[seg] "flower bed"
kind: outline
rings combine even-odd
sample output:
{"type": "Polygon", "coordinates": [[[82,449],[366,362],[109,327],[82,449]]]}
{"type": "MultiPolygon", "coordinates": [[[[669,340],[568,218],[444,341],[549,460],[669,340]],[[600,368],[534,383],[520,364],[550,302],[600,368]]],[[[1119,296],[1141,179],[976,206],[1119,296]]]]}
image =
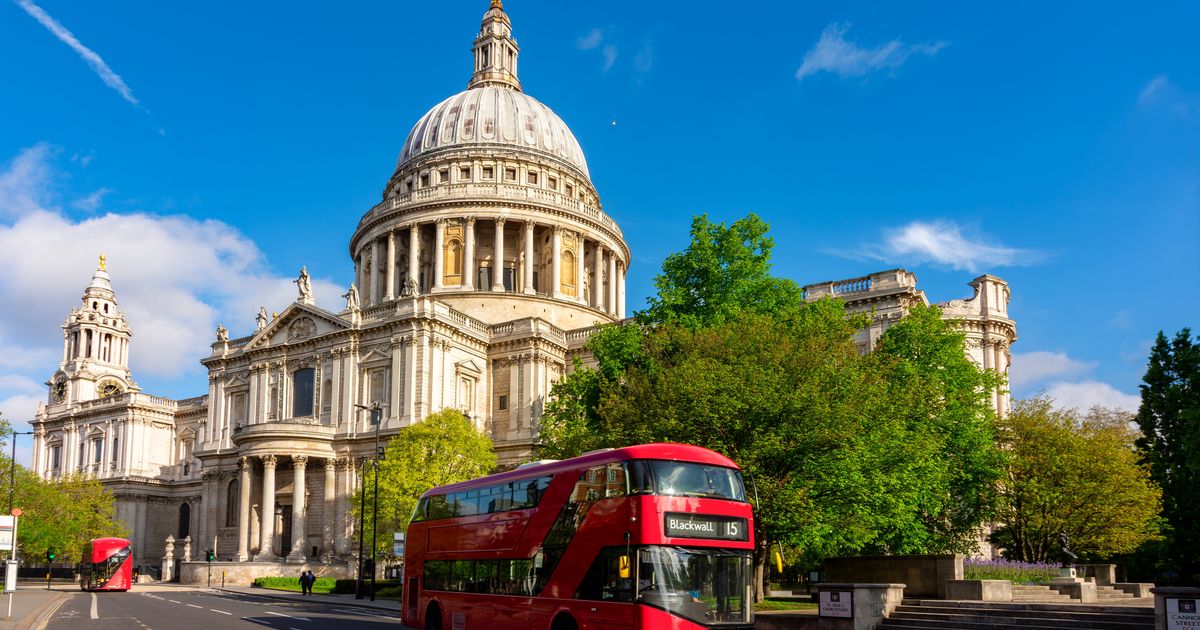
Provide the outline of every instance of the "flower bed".
{"type": "Polygon", "coordinates": [[[964,579],[971,580],[1008,580],[1014,583],[1023,583],[1028,584],[1045,583],[1058,576],[1059,568],[1056,564],[1013,561],[1004,559],[992,560],[968,559],[963,560],[964,579]]]}

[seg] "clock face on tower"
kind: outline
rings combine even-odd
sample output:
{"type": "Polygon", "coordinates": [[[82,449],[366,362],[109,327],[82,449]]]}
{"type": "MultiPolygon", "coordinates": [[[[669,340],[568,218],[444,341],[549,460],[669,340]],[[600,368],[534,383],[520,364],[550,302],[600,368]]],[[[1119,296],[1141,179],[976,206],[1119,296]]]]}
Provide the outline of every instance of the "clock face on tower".
{"type": "Polygon", "coordinates": [[[52,395],[55,403],[60,403],[65,400],[67,391],[67,383],[65,378],[60,378],[54,382],[52,386],[52,395]]]}
{"type": "Polygon", "coordinates": [[[99,396],[102,398],[107,398],[122,393],[122,388],[117,382],[111,381],[105,381],[99,385],[99,396]]]}

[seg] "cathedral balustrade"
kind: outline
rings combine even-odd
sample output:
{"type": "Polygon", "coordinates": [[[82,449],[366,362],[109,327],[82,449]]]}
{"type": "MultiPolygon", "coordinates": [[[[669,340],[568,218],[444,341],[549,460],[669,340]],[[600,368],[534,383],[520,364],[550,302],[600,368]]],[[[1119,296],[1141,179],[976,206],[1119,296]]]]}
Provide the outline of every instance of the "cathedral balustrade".
{"type": "Polygon", "coordinates": [[[274,439],[278,438],[287,439],[316,439],[322,441],[331,441],[337,432],[337,427],[321,424],[318,420],[309,418],[288,418],[284,419],[236,426],[233,431],[233,440],[235,444],[266,438],[274,439]]]}
{"type": "Polygon", "coordinates": [[[622,239],[623,234],[615,221],[597,207],[556,191],[515,184],[494,184],[470,183],[438,185],[398,194],[376,205],[364,215],[359,224],[360,229],[383,214],[411,207],[415,208],[435,202],[458,201],[469,203],[487,203],[501,200],[529,203],[568,211],[601,224],[622,239]]]}

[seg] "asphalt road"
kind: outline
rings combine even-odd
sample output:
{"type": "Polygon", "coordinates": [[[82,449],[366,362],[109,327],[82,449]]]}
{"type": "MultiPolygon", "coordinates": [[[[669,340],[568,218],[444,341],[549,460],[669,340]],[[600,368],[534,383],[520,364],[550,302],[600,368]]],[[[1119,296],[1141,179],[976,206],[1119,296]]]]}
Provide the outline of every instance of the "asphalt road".
{"type": "Polygon", "coordinates": [[[72,593],[63,600],[45,622],[44,630],[74,630],[78,628],[125,630],[183,630],[189,628],[218,628],[222,630],[263,627],[279,630],[310,630],[347,627],[367,629],[397,629],[402,627],[397,616],[387,612],[319,602],[293,602],[240,594],[179,590],[150,592],[137,590],[129,592],[72,593]]]}

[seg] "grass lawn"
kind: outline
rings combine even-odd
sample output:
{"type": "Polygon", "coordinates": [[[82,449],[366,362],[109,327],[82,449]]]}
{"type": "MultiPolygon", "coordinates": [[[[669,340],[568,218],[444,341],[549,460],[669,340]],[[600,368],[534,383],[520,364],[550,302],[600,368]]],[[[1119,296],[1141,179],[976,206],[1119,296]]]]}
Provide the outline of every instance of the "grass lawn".
{"type": "Polygon", "coordinates": [[[766,598],[764,601],[755,605],[756,612],[765,611],[807,610],[813,610],[817,609],[817,603],[809,601],[796,601],[773,598],[766,598]]]}

